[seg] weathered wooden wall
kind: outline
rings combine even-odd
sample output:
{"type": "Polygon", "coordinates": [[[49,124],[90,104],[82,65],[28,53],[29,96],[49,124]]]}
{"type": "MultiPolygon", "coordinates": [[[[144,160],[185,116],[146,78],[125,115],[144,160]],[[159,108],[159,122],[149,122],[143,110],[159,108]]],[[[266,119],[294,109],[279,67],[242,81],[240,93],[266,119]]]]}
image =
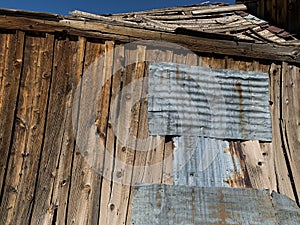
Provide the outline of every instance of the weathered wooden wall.
{"type": "Polygon", "coordinates": [[[300,25],[299,27],[300,15],[299,13],[300,9],[300,0],[289,0],[291,1],[283,0],[244,0],[238,0],[237,3],[244,3],[247,7],[249,12],[254,15],[271,23],[272,24],[284,29],[294,34],[300,35],[300,25]]]}
{"type": "MultiPolygon", "coordinates": [[[[231,153],[238,157],[243,169],[241,177],[247,181],[241,182],[231,179],[228,186],[244,186],[256,188],[269,188],[296,200],[299,205],[300,185],[300,168],[299,164],[300,128],[300,78],[298,65],[281,62],[259,61],[204,54],[199,53],[199,58],[192,54],[173,51],[169,49],[159,50],[140,45],[130,48],[117,42],[48,33],[41,33],[2,31],[0,35],[0,151],[0,185],[1,189],[0,224],[89,224],[94,225],[129,224],[130,218],[133,187],[121,181],[125,179],[135,183],[156,183],[173,184],[173,165],[171,160],[164,162],[158,171],[141,170],[142,166],[162,161],[172,154],[173,146],[171,137],[163,137],[161,145],[150,151],[138,151],[134,148],[126,148],[126,143],[120,142],[116,137],[108,115],[114,100],[123,87],[135,80],[147,76],[148,66],[147,61],[163,61],[222,68],[268,72],[270,80],[270,102],[273,132],[273,143],[261,143],[257,141],[231,142],[231,153]],[[108,179],[102,176],[88,164],[78,148],[76,141],[80,133],[73,129],[72,120],[72,106],[78,84],[81,88],[79,104],[88,101],[89,86],[83,82],[87,68],[95,74],[101,74],[106,81],[100,99],[92,104],[99,110],[96,123],[100,141],[107,149],[99,154],[98,163],[102,167],[102,171],[115,179],[108,179]],[[121,162],[132,167],[126,171],[118,171],[121,162]],[[137,63],[137,59],[145,59],[137,63]]],[[[120,128],[130,130],[128,133],[140,138],[148,138],[147,107],[147,98],[130,107],[131,97],[121,96],[120,106],[125,114],[118,115],[120,128]]],[[[132,88],[133,93],[141,96],[147,89],[146,84],[132,88]]],[[[80,104],[77,120],[81,121],[85,119],[82,113],[86,108],[80,104]]]]}

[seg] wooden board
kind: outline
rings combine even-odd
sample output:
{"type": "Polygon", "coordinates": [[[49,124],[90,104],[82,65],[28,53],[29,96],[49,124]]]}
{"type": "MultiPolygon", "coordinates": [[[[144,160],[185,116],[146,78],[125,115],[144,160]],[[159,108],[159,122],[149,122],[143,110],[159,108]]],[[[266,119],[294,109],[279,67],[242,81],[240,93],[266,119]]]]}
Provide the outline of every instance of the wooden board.
{"type": "MultiPolygon", "coordinates": [[[[153,137],[149,137],[147,122],[147,98],[135,100],[133,92],[139,97],[147,94],[147,82],[143,82],[141,86],[127,86],[138,78],[147,79],[148,61],[158,61],[173,62],[217,68],[222,68],[268,72],[270,77],[269,90],[271,107],[273,143],[253,142],[230,142],[228,151],[234,159],[239,161],[240,167],[236,171],[243,172],[226,180],[230,186],[266,188],[280,192],[295,200],[299,194],[299,168],[298,164],[299,129],[298,120],[299,104],[299,68],[291,63],[277,63],[270,66],[270,62],[248,60],[203,53],[198,57],[191,53],[176,50],[172,51],[172,45],[158,46],[158,50],[151,44],[146,45],[142,44],[127,46],[118,42],[81,38],[65,35],[28,32],[24,33],[5,30],[0,35],[0,141],[0,183],[2,187],[0,199],[0,224],[9,225],[37,224],[50,225],[56,224],[130,224],[132,212],[131,202],[134,197],[133,183],[158,183],[173,184],[174,143],[171,136],[161,137],[161,145],[157,145],[153,137]],[[85,151],[83,139],[88,136],[78,125],[91,125],[98,141],[104,148],[96,151],[85,151]],[[90,93],[94,86],[98,91],[99,84],[104,85],[100,93],[90,93]],[[146,151],[138,151],[141,145],[132,137],[137,137],[145,147],[146,151]],[[115,99],[117,103],[115,121],[112,116],[115,99]],[[91,75],[89,80],[87,74],[91,75]]],[[[188,39],[186,35],[183,40],[171,39],[182,42],[188,39]]],[[[212,51],[209,45],[204,51],[212,51]]],[[[144,30],[141,37],[147,37],[144,30]]],[[[46,29],[50,27],[39,24],[46,29]]],[[[105,38],[112,38],[111,34],[105,38]]],[[[164,32],[162,38],[166,37],[164,32]]]]}
{"type": "Polygon", "coordinates": [[[194,36],[170,33],[162,31],[155,31],[117,25],[109,23],[103,23],[80,21],[67,19],[63,19],[58,21],[48,20],[43,20],[35,18],[4,16],[0,16],[0,28],[7,29],[6,24],[10,24],[9,29],[28,31],[51,32],[66,32],[71,35],[79,35],[85,37],[119,40],[125,42],[130,42],[134,40],[144,39],[149,40],[163,41],[175,43],[186,47],[198,52],[216,53],[225,55],[246,57],[251,58],[275,60],[284,60],[290,62],[300,62],[300,57],[297,46],[281,45],[266,43],[257,43],[239,42],[235,40],[221,40],[219,36],[216,38],[205,38],[200,35],[194,36]]]}
{"type": "Polygon", "coordinates": [[[281,132],[280,137],[282,141],[282,146],[286,161],[292,186],[296,201],[299,202],[300,192],[300,164],[298,163],[300,159],[300,148],[299,150],[300,142],[300,83],[300,71],[299,67],[282,63],[282,82],[281,111],[282,115],[281,116],[282,119],[280,125],[281,132]]]}
{"type": "Polygon", "coordinates": [[[42,155],[40,161],[40,168],[38,178],[36,196],[34,203],[31,224],[51,224],[53,220],[59,223],[65,223],[68,204],[68,198],[71,181],[71,172],[74,144],[74,131],[72,123],[72,104],[76,89],[79,84],[80,77],[82,73],[82,63],[84,54],[85,40],[81,38],[79,41],[67,39],[60,40],[58,38],[55,42],[54,51],[53,67],[47,123],[45,133],[42,155]]]}
{"type": "Polygon", "coordinates": [[[24,58],[19,97],[17,105],[17,111],[15,120],[13,141],[11,147],[10,156],[7,168],[7,174],[5,180],[3,197],[0,209],[1,224],[29,224],[33,205],[33,201],[36,197],[36,178],[40,169],[40,156],[45,133],[45,125],[47,117],[48,93],[50,87],[53,51],[54,36],[46,34],[46,37],[42,37],[26,36],[24,58]]]}
{"type": "Polygon", "coordinates": [[[24,39],[24,33],[18,32],[14,34],[0,34],[0,44],[1,42],[0,51],[0,119],[0,150],[1,154],[0,161],[0,189],[1,187],[0,201],[2,198],[4,185],[4,181],[6,174],[10,147],[12,138],[15,115],[16,106],[20,83],[20,78],[22,66],[23,59],[24,39]]]}
{"type": "MultiPolygon", "coordinates": [[[[99,149],[93,148],[93,142],[89,143],[90,140],[88,135],[90,130],[96,122],[97,112],[93,109],[100,108],[101,102],[96,98],[95,93],[102,77],[101,75],[104,67],[103,54],[105,54],[105,45],[97,42],[87,42],[86,44],[84,60],[84,68],[81,83],[80,92],[76,97],[79,104],[78,106],[78,110],[73,118],[78,120],[75,126],[77,129],[75,133],[76,144],[70,179],[70,191],[68,199],[67,216],[67,220],[66,224],[96,224],[99,216],[100,208],[99,203],[102,180],[98,170],[103,168],[104,153],[103,149],[99,149]],[[92,147],[88,148],[90,144],[92,147]]],[[[95,136],[91,136],[91,138],[96,138],[95,136]]],[[[95,134],[96,134],[96,130],[94,129],[95,134]]]]}

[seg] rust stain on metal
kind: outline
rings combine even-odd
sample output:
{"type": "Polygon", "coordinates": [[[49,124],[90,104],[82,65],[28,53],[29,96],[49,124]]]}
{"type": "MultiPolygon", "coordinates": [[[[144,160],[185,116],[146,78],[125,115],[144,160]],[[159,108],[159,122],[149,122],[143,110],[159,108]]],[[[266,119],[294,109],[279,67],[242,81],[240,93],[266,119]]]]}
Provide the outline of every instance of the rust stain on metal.
{"type": "Polygon", "coordinates": [[[227,223],[226,219],[232,219],[232,218],[231,214],[226,211],[226,206],[224,202],[224,194],[222,192],[218,192],[219,204],[217,204],[218,211],[217,212],[212,214],[212,218],[214,218],[219,219],[217,223],[215,224],[226,225],[230,225],[230,223],[227,223]]]}
{"type": "Polygon", "coordinates": [[[245,157],[242,151],[241,146],[241,141],[235,142],[231,141],[233,142],[229,142],[229,149],[231,156],[236,158],[238,161],[241,172],[236,174],[236,176],[235,178],[237,183],[241,181],[240,180],[241,178],[244,186],[242,187],[246,187],[250,188],[252,187],[246,166],[245,161],[245,157]]]}
{"type": "Polygon", "coordinates": [[[235,85],[235,89],[238,93],[239,99],[240,117],[240,120],[242,129],[242,133],[244,138],[247,138],[246,126],[245,117],[243,106],[243,98],[242,83],[240,81],[236,81],[235,85]]]}
{"type": "Polygon", "coordinates": [[[225,184],[226,183],[231,187],[244,187],[246,186],[244,181],[244,177],[243,173],[239,173],[235,172],[231,175],[233,176],[228,176],[227,180],[225,180],[225,184]]]}
{"type": "Polygon", "coordinates": [[[209,187],[193,187],[181,186],[159,185],[143,185],[135,189],[134,193],[131,224],[147,225],[152,224],[205,224],[216,225],[265,224],[298,224],[300,213],[299,209],[294,202],[285,196],[274,192],[271,195],[268,190],[261,190],[241,188],[209,187]],[[160,200],[162,208],[157,209],[156,205],[157,199],[155,195],[158,191],[163,195],[160,200]]]}
{"type": "Polygon", "coordinates": [[[193,135],[219,139],[224,140],[228,139],[235,140],[255,140],[272,141],[272,136],[268,92],[268,77],[265,73],[218,69],[213,69],[197,66],[191,66],[182,64],[168,63],[151,63],[149,67],[149,82],[148,121],[149,131],[151,135],[172,135],[174,136],[193,135]]]}
{"type": "Polygon", "coordinates": [[[229,148],[224,149],[224,152],[230,154],[233,164],[233,170],[231,174],[227,174],[226,180],[223,181],[228,184],[231,187],[252,187],[250,181],[246,167],[242,157],[240,155],[235,146],[239,146],[237,142],[230,142],[229,144],[229,148]]]}

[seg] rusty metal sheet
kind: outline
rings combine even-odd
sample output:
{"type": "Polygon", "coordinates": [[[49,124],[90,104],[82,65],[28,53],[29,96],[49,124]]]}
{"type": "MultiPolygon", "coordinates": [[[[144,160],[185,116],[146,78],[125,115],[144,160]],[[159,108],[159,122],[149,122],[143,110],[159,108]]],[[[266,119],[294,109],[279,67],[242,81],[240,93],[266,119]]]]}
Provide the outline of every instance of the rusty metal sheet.
{"type": "Polygon", "coordinates": [[[150,135],[202,136],[220,139],[231,139],[271,141],[272,137],[269,105],[268,82],[268,76],[266,73],[241,71],[220,69],[215,69],[171,63],[150,63],[149,74],[148,120],[150,135]]]}
{"type": "Polygon", "coordinates": [[[220,224],[235,225],[239,224],[248,225],[294,225],[299,224],[300,218],[300,209],[293,201],[285,196],[274,193],[270,194],[268,190],[262,190],[235,188],[217,187],[194,187],[178,186],[156,185],[137,186],[134,191],[133,202],[131,225],[175,225],[196,225],[215,225],[220,224]]]}
{"type": "Polygon", "coordinates": [[[173,139],[175,148],[174,151],[174,159],[173,163],[174,173],[174,184],[178,185],[212,187],[228,187],[234,184],[232,182],[237,182],[234,186],[239,186],[244,184],[242,177],[244,177],[239,161],[236,155],[230,154],[229,143],[225,141],[201,137],[174,137],[173,139]]]}

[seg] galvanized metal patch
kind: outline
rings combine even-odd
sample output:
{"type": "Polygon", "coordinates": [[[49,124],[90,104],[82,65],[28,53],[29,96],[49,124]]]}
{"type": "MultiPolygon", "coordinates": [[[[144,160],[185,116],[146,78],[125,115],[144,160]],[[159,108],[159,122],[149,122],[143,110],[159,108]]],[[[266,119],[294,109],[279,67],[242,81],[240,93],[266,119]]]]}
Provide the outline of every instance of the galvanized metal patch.
{"type": "Polygon", "coordinates": [[[135,188],[134,192],[132,214],[131,225],[169,225],[196,225],[212,225],[220,224],[235,225],[239,224],[248,225],[294,225],[299,224],[300,218],[300,210],[294,202],[285,196],[273,192],[271,196],[267,190],[244,189],[238,188],[212,187],[194,187],[178,186],[156,185],[148,185],[135,188]]]}
{"type": "Polygon", "coordinates": [[[174,137],[173,139],[175,148],[174,151],[173,171],[174,185],[198,186],[207,187],[227,187],[232,186],[236,187],[242,185],[244,182],[244,175],[238,159],[236,155],[230,154],[229,143],[225,141],[201,137],[174,137]]]}
{"type": "Polygon", "coordinates": [[[201,136],[223,139],[232,139],[272,141],[271,124],[269,106],[268,81],[268,77],[267,73],[238,71],[233,70],[215,69],[171,63],[150,63],[149,72],[148,122],[150,135],[201,136]]]}

